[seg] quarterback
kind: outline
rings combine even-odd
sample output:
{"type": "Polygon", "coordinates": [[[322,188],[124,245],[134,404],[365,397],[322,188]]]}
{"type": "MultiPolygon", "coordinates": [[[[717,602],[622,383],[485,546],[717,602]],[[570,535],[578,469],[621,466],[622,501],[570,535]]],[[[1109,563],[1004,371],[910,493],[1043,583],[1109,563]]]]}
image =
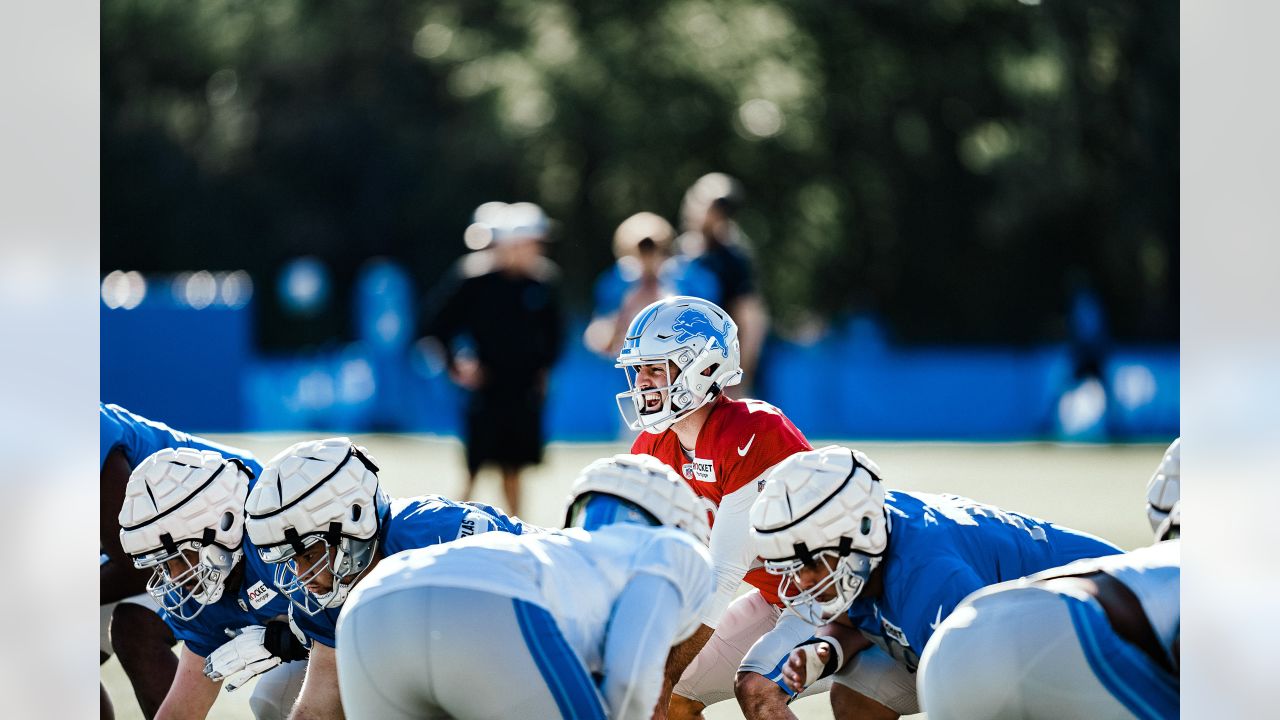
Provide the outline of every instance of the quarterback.
{"type": "MultiPolygon", "coordinates": [[[[769,468],[796,452],[812,449],[803,435],[776,407],[758,400],[730,400],[722,392],[742,379],[736,324],[720,307],[699,297],[677,296],[654,302],[631,321],[616,363],[626,372],[629,389],[617,395],[618,408],[631,430],[642,431],[632,445],[632,453],[653,455],[681,474],[696,494],[715,509],[709,549],[714,564],[716,588],[713,600],[704,610],[698,631],[672,651],[663,696],[671,695],[669,707],[658,707],[675,718],[697,718],[706,705],[736,696],[748,718],[775,716],[795,693],[782,682],[778,658],[810,634],[810,628],[795,614],[784,613],[777,594],[778,578],[767,573],[748,539],[749,512],[769,468]],[[755,589],[734,599],[743,580],[755,589]]],[[[911,680],[885,656],[869,653],[863,661],[860,676],[873,679],[863,686],[870,712],[880,709],[887,697],[876,688],[895,685],[884,673],[897,674],[897,685],[911,680]]],[[[805,689],[808,693],[825,691],[829,681],[805,689]]]]}

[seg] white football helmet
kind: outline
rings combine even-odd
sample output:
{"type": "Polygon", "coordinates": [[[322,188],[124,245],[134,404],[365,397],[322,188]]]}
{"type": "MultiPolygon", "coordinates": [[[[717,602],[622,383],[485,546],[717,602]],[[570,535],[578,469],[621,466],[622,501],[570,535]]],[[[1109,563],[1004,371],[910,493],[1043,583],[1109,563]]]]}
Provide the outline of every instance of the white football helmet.
{"type": "Polygon", "coordinates": [[[659,433],[712,400],[726,388],[740,383],[742,376],[737,326],[724,310],[707,300],[688,296],[676,296],[656,301],[641,311],[630,323],[615,365],[626,372],[629,390],[616,395],[619,410],[630,429],[659,433]],[[637,368],[653,364],[665,364],[668,385],[660,387],[637,387],[637,368]]]}
{"type": "Polygon", "coordinates": [[[1175,503],[1165,519],[1164,519],[1156,530],[1155,540],[1158,542],[1180,538],[1180,500],[1175,503]]]}
{"type": "Polygon", "coordinates": [[[229,574],[241,559],[244,524],[244,506],[252,473],[238,458],[227,458],[212,450],[163,449],[149,456],[132,471],[125,492],[125,499],[119,515],[121,544],[138,568],[154,570],[146,589],[169,613],[185,621],[195,618],[205,606],[220,600],[229,574]]]}
{"type": "Polygon", "coordinates": [[[377,547],[380,529],[391,504],[388,495],[380,486],[377,467],[365,450],[344,437],[297,443],[270,460],[246,503],[246,528],[263,561],[275,565],[274,583],[300,609],[310,615],[342,604],[353,585],[370,566],[377,547]],[[325,554],[299,574],[296,557],[319,543],[325,554]],[[326,571],[332,574],[332,587],[319,595],[306,586],[326,571]]]}
{"type": "Polygon", "coordinates": [[[658,459],[648,455],[620,454],[596,460],[583,469],[573,485],[567,503],[565,526],[591,530],[617,522],[629,522],[676,527],[692,534],[705,546],[710,540],[710,516],[714,509],[710,502],[699,498],[679,475],[658,459]]]}
{"type": "Polygon", "coordinates": [[[835,445],[791,455],[767,474],[765,486],[751,509],[751,537],[769,572],[783,577],[778,593],[786,605],[809,622],[818,626],[834,620],[854,602],[887,547],[889,528],[884,508],[885,494],[878,467],[860,452],[835,445]],[[812,587],[804,590],[799,573],[806,567],[825,569],[827,574],[812,587]],[[820,597],[834,588],[835,596],[827,601],[820,597]]]}
{"type": "Polygon", "coordinates": [[[1168,516],[1174,505],[1180,500],[1180,436],[1167,449],[1161,461],[1147,486],[1147,513],[1153,532],[1158,532],[1161,524],[1168,516]]]}

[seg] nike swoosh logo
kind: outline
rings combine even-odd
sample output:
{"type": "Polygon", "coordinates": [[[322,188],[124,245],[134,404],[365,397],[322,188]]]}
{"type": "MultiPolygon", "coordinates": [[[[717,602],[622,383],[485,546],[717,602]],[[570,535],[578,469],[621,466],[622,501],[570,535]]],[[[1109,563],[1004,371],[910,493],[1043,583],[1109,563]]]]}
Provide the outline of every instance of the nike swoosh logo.
{"type": "Polygon", "coordinates": [[[940,624],[942,620],[941,615],[942,606],[939,606],[936,617],[934,621],[930,623],[930,628],[935,631],[940,624]]]}
{"type": "Polygon", "coordinates": [[[737,451],[740,457],[746,455],[750,449],[753,443],[756,436],[757,435],[753,434],[746,445],[737,449],[737,451]]]}

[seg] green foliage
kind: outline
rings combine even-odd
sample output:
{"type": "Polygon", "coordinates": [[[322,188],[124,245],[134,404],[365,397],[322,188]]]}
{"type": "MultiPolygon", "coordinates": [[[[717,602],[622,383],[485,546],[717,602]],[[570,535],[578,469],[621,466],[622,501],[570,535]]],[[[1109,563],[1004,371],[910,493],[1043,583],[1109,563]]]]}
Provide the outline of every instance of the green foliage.
{"type": "MultiPolygon", "coordinates": [[[[1177,334],[1178,41],[1176,5],[1162,2],[959,0],[854,3],[705,0],[570,3],[557,0],[385,0],[105,0],[102,6],[103,267],[150,271],[245,267],[267,288],[282,261],[301,252],[325,257],[343,289],[362,260],[373,255],[397,256],[429,284],[465,249],[460,238],[475,206],[490,199],[538,201],[561,223],[553,256],[563,265],[570,304],[587,311],[593,277],[611,262],[609,241],[617,222],[642,209],[676,220],[684,188],[706,171],[721,170],[741,178],[749,193],[742,223],[753,243],[762,287],[782,332],[806,320],[868,310],[881,315],[904,341],[1028,341],[1061,337],[1070,284],[1083,278],[1101,293],[1117,336],[1169,340],[1177,334]]],[[[263,329],[286,344],[292,331],[265,297],[263,329]]],[[[327,318],[345,318],[341,301],[327,318]]]]}

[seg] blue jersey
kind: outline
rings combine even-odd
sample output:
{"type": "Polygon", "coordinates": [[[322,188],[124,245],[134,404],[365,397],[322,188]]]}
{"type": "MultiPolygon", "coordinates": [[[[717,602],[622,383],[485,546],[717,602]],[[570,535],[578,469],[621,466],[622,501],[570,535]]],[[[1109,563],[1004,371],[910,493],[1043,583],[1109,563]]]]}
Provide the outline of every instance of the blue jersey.
{"type": "Polygon", "coordinates": [[[164,448],[191,448],[216,451],[226,457],[240,458],[252,472],[255,478],[261,474],[261,466],[253,454],[247,451],[214,442],[173,429],[162,423],[143,418],[117,405],[100,403],[100,468],[104,465],[110,452],[118,447],[122,450],[131,468],[135,468],[150,455],[164,448]]]}
{"type": "MultiPolygon", "coordinates": [[[[518,518],[509,517],[500,510],[481,503],[454,501],[438,495],[425,495],[393,500],[387,518],[383,523],[379,535],[379,552],[385,558],[405,550],[427,547],[490,531],[497,531],[520,535],[526,528],[518,518]]],[[[335,646],[335,627],[341,607],[323,609],[313,617],[300,612],[293,614],[294,621],[306,636],[329,647],[335,646]]]]}
{"type": "Polygon", "coordinates": [[[967,595],[983,587],[1035,573],[1081,559],[1118,554],[1122,550],[1100,538],[1034,518],[952,495],[899,492],[887,492],[886,507],[890,532],[882,563],[883,590],[876,598],[859,597],[848,610],[848,618],[870,639],[913,672],[933,631],[967,595]]]}
{"type": "Polygon", "coordinates": [[[244,540],[243,575],[237,591],[233,593],[228,587],[217,602],[207,606],[192,620],[182,620],[161,609],[161,615],[179,640],[185,641],[187,649],[204,658],[230,639],[229,630],[236,630],[251,625],[263,625],[269,620],[288,617],[289,600],[274,587],[272,567],[260,560],[257,549],[246,536],[244,540]]]}

